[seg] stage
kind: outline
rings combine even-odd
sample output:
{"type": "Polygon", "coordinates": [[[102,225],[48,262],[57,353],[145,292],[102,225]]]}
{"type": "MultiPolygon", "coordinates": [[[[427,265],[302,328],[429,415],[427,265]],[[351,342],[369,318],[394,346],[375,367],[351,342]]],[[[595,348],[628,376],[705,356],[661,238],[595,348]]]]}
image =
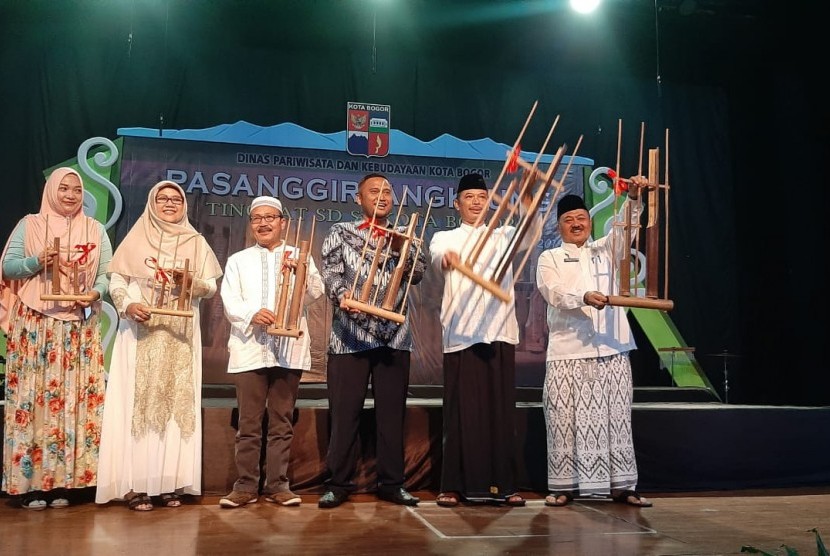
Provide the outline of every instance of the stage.
{"type": "MultiPolygon", "coordinates": [[[[661,493],[830,486],[830,438],[830,407],[758,406],[721,404],[704,389],[684,388],[636,388],[632,420],[641,491],[661,493]]],[[[411,387],[405,427],[407,489],[439,491],[442,431],[441,386],[411,387]]],[[[324,460],[328,442],[329,426],[325,384],[302,384],[295,414],[295,436],[292,447],[289,475],[293,490],[305,494],[320,492],[325,476],[324,460]]],[[[220,495],[230,491],[236,475],[234,463],[235,401],[233,385],[207,385],[203,390],[203,494],[220,495]]],[[[522,491],[546,493],[546,436],[540,389],[518,388],[517,454],[518,482],[522,491]]],[[[355,481],[359,493],[374,492],[374,412],[371,394],[365,405],[358,446],[361,456],[355,481]]]]}
{"type": "Polygon", "coordinates": [[[640,472],[640,488],[655,504],[654,508],[638,509],[602,500],[578,499],[566,508],[547,508],[542,501],[546,492],[545,431],[539,389],[519,389],[518,458],[520,487],[529,502],[525,508],[466,506],[450,509],[436,507],[441,456],[441,388],[411,388],[406,425],[407,487],[423,500],[415,509],[377,501],[372,494],[373,403],[367,399],[359,446],[364,458],[356,478],[360,492],[337,510],[318,510],[316,501],[322,485],[328,429],[325,385],[302,385],[289,473],[293,490],[302,495],[302,507],[284,508],[263,501],[235,511],[218,508],[219,497],[230,490],[235,477],[233,454],[235,400],[232,386],[213,386],[204,388],[204,497],[187,497],[181,510],[163,508],[150,512],[130,512],[120,503],[93,505],[94,488],[71,493],[71,507],[37,512],[19,510],[16,498],[0,493],[0,537],[8,553],[85,555],[132,551],[190,554],[270,554],[284,552],[311,554],[461,554],[732,554],[747,544],[770,550],[785,544],[806,554],[816,545],[814,530],[827,536],[827,503],[830,481],[829,408],[726,405],[716,401],[687,401],[705,396],[703,392],[636,391],[633,408],[634,438],[640,472]]]}
{"type": "MultiPolygon", "coordinates": [[[[830,407],[805,407],[728,405],[715,400],[702,389],[676,388],[636,388],[632,422],[640,478],[639,489],[644,492],[681,492],[830,486],[830,441],[830,407]]],[[[411,490],[439,490],[442,428],[440,387],[411,387],[405,430],[407,487],[411,490]]],[[[324,461],[329,431],[325,384],[303,384],[298,402],[289,474],[293,490],[304,494],[320,492],[325,475],[324,461]]],[[[235,399],[232,386],[216,385],[205,388],[203,404],[204,428],[203,488],[206,495],[224,494],[231,489],[235,476],[233,457],[235,399]]],[[[524,491],[546,493],[546,437],[540,389],[522,388],[518,389],[517,458],[519,486],[524,491]]],[[[359,492],[373,492],[374,420],[372,397],[366,401],[358,448],[362,455],[355,481],[359,492]]]]}
{"type": "MultiPolygon", "coordinates": [[[[830,438],[830,407],[810,407],[729,405],[714,400],[704,388],[636,388],[632,420],[641,491],[658,493],[830,486],[830,438]]],[[[439,491],[442,430],[441,386],[411,387],[405,429],[407,489],[439,491]]],[[[326,384],[302,384],[295,414],[296,423],[289,472],[292,488],[301,493],[319,493],[325,478],[325,457],[329,432],[326,384]]],[[[234,464],[235,397],[232,385],[207,385],[203,390],[203,494],[220,495],[230,491],[236,475],[234,464]]],[[[523,491],[546,493],[546,435],[539,388],[518,388],[517,456],[518,482],[523,491]]],[[[370,397],[366,401],[358,446],[361,456],[356,477],[357,492],[374,492],[374,403],[370,397]]]]}

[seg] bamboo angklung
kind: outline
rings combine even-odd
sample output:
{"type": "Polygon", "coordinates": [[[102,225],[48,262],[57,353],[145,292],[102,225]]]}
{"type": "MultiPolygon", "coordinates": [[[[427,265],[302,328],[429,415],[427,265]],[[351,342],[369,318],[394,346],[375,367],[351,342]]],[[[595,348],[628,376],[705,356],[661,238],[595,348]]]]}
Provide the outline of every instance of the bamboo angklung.
{"type": "MultiPolygon", "coordinates": [[[[614,252],[619,254],[614,266],[618,267],[616,291],[608,295],[608,303],[613,306],[618,306],[669,311],[673,309],[675,303],[668,298],[668,189],[668,131],[666,129],[665,182],[660,184],[660,148],[653,148],[648,150],[648,189],[639,193],[646,195],[645,203],[639,194],[637,200],[630,200],[625,206],[621,221],[617,221],[616,212],[617,205],[615,200],[615,208],[614,227],[623,227],[622,234],[625,245],[614,246],[614,252]],[[633,211],[631,205],[634,201],[641,207],[645,204],[647,215],[645,227],[632,219],[635,212],[641,217],[640,211],[633,211]],[[661,242],[664,247],[664,294],[662,299],[659,294],[659,271],[661,254],[660,249],[661,242]],[[641,288],[637,283],[641,275],[639,264],[641,234],[644,234],[645,258],[641,288]],[[660,226],[662,209],[666,212],[663,217],[664,227],[660,226]],[[661,189],[663,193],[661,207],[661,189]],[[632,239],[635,245],[632,250],[632,239]]],[[[614,182],[614,194],[618,195],[630,182],[619,177],[619,158],[616,173],[612,178],[614,182]]],[[[639,174],[642,175],[644,126],[641,131],[639,174]]]]}
{"type": "MultiPolygon", "coordinates": [[[[39,298],[44,301],[65,301],[74,302],[79,301],[90,302],[95,300],[95,291],[81,292],[80,275],[80,262],[73,259],[72,245],[68,242],[71,237],[71,226],[67,235],[66,256],[66,264],[61,263],[61,237],[53,237],[52,248],[55,254],[49,267],[50,276],[48,280],[50,288],[47,293],[45,284],[39,298]],[[66,267],[66,273],[69,279],[69,291],[64,291],[61,281],[62,267],[66,267]]],[[[47,214],[46,218],[44,248],[49,244],[49,220],[47,214]]],[[[84,276],[89,270],[90,260],[88,256],[84,260],[84,276]]],[[[88,226],[84,231],[88,239],[88,226]]]]}
{"type": "MultiPolygon", "coordinates": [[[[416,237],[416,227],[420,218],[418,213],[411,213],[406,231],[397,231],[397,225],[403,210],[403,202],[399,203],[394,225],[390,228],[378,226],[375,222],[375,214],[373,213],[362,252],[361,260],[365,261],[371,239],[376,234],[376,244],[365,280],[359,296],[355,296],[360,269],[357,270],[349,297],[341,302],[346,307],[401,324],[405,323],[406,300],[412,284],[412,276],[415,270],[415,263],[412,264],[407,278],[400,313],[393,309],[404,278],[406,263],[412,246],[416,246],[416,256],[420,253],[424,230],[427,224],[432,205],[431,198],[424,218],[420,236],[416,237]],[[379,306],[377,302],[381,284],[375,284],[378,268],[391,257],[392,236],[402,237],[399,259],[386,286],[386,292],[379,306]],[[385,241],[388,235],[389,241],[385,241]]],[[[406,200],[406,190],[402,198],[406,200]]],[[[386,186],[391,187],[386,181],[386,186]]]]}
{"type": "MultiPolygon", "coordinates": [[[[498,199],[499,203],[493,216],[488,224],[483,237],[474,245],[470,254],[463,264],[452,265],[458,270],[474,280],[476,275],[472,270],[495,227],[492,223],[497,223],[508,207],[501,200],[506,199],[512,199],[519,181],[514,178],[509,185],[502,198],[498,199]]],[[[497,197],[497,192],[503,178],[513,164],[517,165],[524,162],[519,157],[520,144],[539,102],[535,101],[529,114],[513,146],[507,155],[499,175],[489,192],[485,207],[490,207],[492,203],[497,197]]],[[[476,219],[473,227],[478,228],[483,222],[488,211],[482,211],[476,219]]],[[[546,138],[542,152],[546,146],[559,120],[559,116],[557,116],[546,138]]],[[[534,161],[533,169],[537,169],[541,156],[541,152],[534,161]]],[[[465,252],[469,236],[462,246],[461,252],[465,252]]],[[[516,207],[512,207],[508,219],[512,218],[516,207]]],[[[502,293],[493,291],[494,295],[502,299],[502,293]]],[[[481,283],[484,288],[489,289],[487,284],[481,283]]],[[[509,297],[503,301],[508,301],[509,297]]]]}
{"type": "MultiPolygon", "coordinates": [[[[524,170],[522,177],[513,179],[486,225],[486,229],[477,239],[469,256],[451,266],[503,302],[510,302],[515,284],[515,277],[520,275],[528,259],[529,249],[514,273],[514,283],[502,284],[517,255],[524,245],[528,245],[540,239],[545,220],[553,211],[549,210],[543,216],[539,214],[543,202],[552,187],[556,187],[548,206],[552,206],[562,187],[562,182],[553,178],[562,161],[566,148],[565,144],[558,148],[547,170],[543,172],[539,170],[539,165],[559,120],[558,115],[550,129],[543,145],[532,164],[519,158],[515,150],[509,153],[498,181],[494,184],[487,202],[487,208],[496,197],[500,179],[512,162],[524,170]],[[507,248],[497,259],[491,276],[485,276],[477,271],[478,258],[506,212],[508,221],[517,215],[516,231],[507,248]]],[[[487,211],[482,211],[474,227],[481,225],[487,211]]],[[[516,143],[518,145],[529,121],[530,115],[516,143]]],[[[489,268],[491,260],[483,268],[489,268]]],[[[576,149],[582,141],[580,136],[576,149]]]]}
{"type": "MultiPolygon", "coordinates": [[[[562,180],[558,181],[548,204],[549,208],[539,223],[538,220],[534,226],[534,231],[532,239],[528,243],[534,246],[539,240],[543,232],[545,224],[550,216],[556,212],[553,208],[564,184],[564,179],[568,174],[577,152],[584,137],[580,136],[567,165],[562,175],[562,180]]],[[[514,272],[514,276],[520,276],[531,254],[532,249],[527,249],[522,259],[514,272]]]]}
{"type": "MultiPolygon", "coordinates": [[[[275,301],[273,310],[277,318],[277,322],[273,325],[275,328],[284,328],[284,317],[291,285],[292,269],[285,262],[287,255],[285,245],[283,248],[281,263],[279,267],[274,269],[276,276],[275,301]]],[[[291,220],[289,220],[286,228],[284,238],[290,237],[291,227],[291,220]]],[[[297,231],[298,235],[301,225],[301,220],[297,225],[297,231]]],[[[295,246],[299,245],[296,239],[294,243],[295,246]]],[[[287,245],[287,240],[283,242],[287,245]]]]}
{"type": "Polygon", "coordinates": [[[185,258],[182,266],[178,266],[178,261],[174,260],[169,268],[156,264],[152,288],[154,292],[158,288],[160,292],[154,303],[150,305],[149,312],[155,314],[182,317],[193,317],[193,312],[191,308],[193,282],[195,278],[195,269],[190,268],[191,259],[185,258]],[[173,291],[175,284],[174,277],[177,272],[182,274],[178,297],[173,297],[173,291]]]}
{"type": "Polygon", "coordinates": [[[187,257],[180,263],[177,257],[179,239],[177,235],[173,258],[167,266],[166,261],[160,261],[161,246],[164,238],[162,233],[159,242],[159,250],[155,259],[148,259],[152,262],[153,276],[151,287],[151,296],[149,312],[153,314],[192,318],[194,313],[191,307],[192,302],[194,281],[196,275],[195,268],[191,269],[191,260],[187,257]],[[179,296],[174,298],[173,291],[176,285],[175,278],[176,274],[181,274],[181,283],[179,287],[179,296]],[[158,290],[158,297],[155,296],[158,290]]]}
{"type": "MultiPolygon", "coordinates": [[[[298,251],[294,269],[284,263],[279,273],[280,283],[275,294],[275,311],[276,323],[265,330],[268,334],[285,337],[299,338],[303,336],[303,332],[300,327],[300,321],[302,317],[302,304],[306,291],[310,248],[313,244],[316,220],[312,218],[310,237],[306,240],[300,240],[300,232],[302,225],[302,218],[298,218],[294,249],[298,251]]],[[[289,219],[289,227],[286,231],[286,238],[289,234],[291,220],[289,219]]],[[[286,256],[285,249],[282,257],[286,256]]]]}

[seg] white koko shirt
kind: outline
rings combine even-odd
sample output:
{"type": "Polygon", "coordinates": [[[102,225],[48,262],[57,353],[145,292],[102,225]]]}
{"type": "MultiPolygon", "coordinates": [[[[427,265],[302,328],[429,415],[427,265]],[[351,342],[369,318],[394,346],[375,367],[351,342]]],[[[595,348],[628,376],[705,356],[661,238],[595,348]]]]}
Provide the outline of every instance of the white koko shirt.
{"type": "MultiPolygon", "coordinates": [[[[607,295],[617,292],[612,275],[612,249],[622,250],[629,248],[623,244],[623,229],[614,225],[612,232],[596,240],[588,241],[581,247],[567,243],[555,248],[544,251],[538,259],[536,276],[538,289],[548,304],[547,319],[549,334],[546,359],[550,361],[601,357],[629,351],[636,348],[624,308],[608,305],[600,311],[589,306],[583,300],[586,291],[597,291],[607,295]]],[[[632,221],[637,221],[639,203],[632,203],[632,221]]]]}
{"type": "MultiPolygon", "coordinates": [[[[430,242],[430,251],[433,267],[445,276],[440,315],[443,333],[443,353],[458,352],[477,343],[492,343],[498,341],[516,345],[520,342],[513,290],[509,302],[503,302],[458,271],[453,269],[441,270],[441,260],[447,251],[458,252],[463,262],[472,250],[475,243],[487,227],[482,225],[475,229],[470,225],[462,223],[457,229],[436,232],[430,242]]],[[[473,270],[486,278],[491,278],[502,254],[506,251],[515,232],[515,227],[504,226],[494,230],[477,260],[473,270]]],[[[513,284],[512,268],[508,268],[502,283],[502,288],[507,288],[513,284]]]]}
{"type": "Polygon", "coordinates": [[[226,316],[232,325],[228,343],[229,357],[228,373],[237,373],[261,368],[279,366],[285,368],[309,370],[311,366],[310,341],[305,307],[323,295],[323,283],[312,257],[308,256],[307,284],[303,300],[303,308],[299,326],[303,333],[300,338],[281,337],[268,334],[264,326],[252,325],[251,320],[256,312],[263,307],[275,311],[276,292],[284,253],[295,257],[299,254],[297,248],[283,243],[272,251],[258,245],[247,248],[230,256],[227,262],[220,290],[226,316]]]}

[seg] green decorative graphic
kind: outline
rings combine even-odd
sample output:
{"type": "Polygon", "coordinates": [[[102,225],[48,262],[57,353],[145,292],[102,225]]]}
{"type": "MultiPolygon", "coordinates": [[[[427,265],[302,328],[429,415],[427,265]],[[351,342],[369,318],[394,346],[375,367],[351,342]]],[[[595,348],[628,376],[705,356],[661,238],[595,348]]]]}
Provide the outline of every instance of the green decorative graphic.
{"type": "Polygon", "coordinates": [[[123,137],[114,141],[104,138],[95,138],[84,142],[79,148],[79,155],[84,155],[81,162],[77,156],[62,162],[44,171],[44,181],[57,167],[70,167],[79,172],[83,178],[85,191],[91,196],[91,204],[89,198],[84,198],[84,212],[105,224],[108,230],[117,218],[113,218],[115,207],[120,213],[120,195],[117,189],[118,178],[120,173],[120,155],[122,151],[123,137]]]}

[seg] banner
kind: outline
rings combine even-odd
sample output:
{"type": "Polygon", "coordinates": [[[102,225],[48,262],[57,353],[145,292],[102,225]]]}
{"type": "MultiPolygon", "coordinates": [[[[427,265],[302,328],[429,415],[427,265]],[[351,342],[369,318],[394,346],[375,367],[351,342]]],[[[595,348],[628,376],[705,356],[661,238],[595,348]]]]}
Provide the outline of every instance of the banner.
{"type": "MultiPolygon", "coordinates": [[[[486,140],[467,142],[447,136],[426,144],[392,129],[390,154],[383,159],[354,156],[345,151],[345,133],[323,135],[289,124],[262,129],[243,122],[207,130],[163,131],[144,129],[118,129],[124,141],[119,180],[124,209],[116,227],[116,246],[143,211],[150,187],[166,178],[180,184],[187,194],[191,223],[206,237],[223,267],[229,256],[253,243],[248,228],[248,207],[255,196],[272,195],[280,199],[292,219],[302,218],[306,229],[312,217],[317,223],[311,254],[319,268],[321,244],[333,223],[361,219],[361,210],[355,199],[358,181],[367,173],[380,172],[391,181],[397,207],[402,205],[401,226],[416,212],[423,218],[432,199],[423,248],[428,259],[428,244],[435,231],[458,227],[457,211],[451,206],[459,178],[467,173],[479,172],[492,187],[501,173],[509,146],[486,140]]],[[[554,218],[550,218],[543,235],[517,282],[515,296],[522,340],[516,351],[517,386],[542,386],[546,345],[545,306],[535,287],[536,260],[540,252],[559,243],[554,218]]],[[[414,344],[410,383],[414,385],[442,385],[442,337],[439,317],[443,280],[440,271],[429,266],[422,282],[410,290],[410,312],[414,344]]],[[[229,327],[219,294],[202,302],[201,317],[204,365],[203,383],[231,383],[226,373],[229,327]]],[[[308,308],[312,351],[312,370],[304,374],[304,382],[325,382],[326,355],[331,324],[331,302],[323,297],[308,308]]],[[[593,161],[576,156],[565,179],[565,193],[580,193],[593,161]]],[[[502,187],[509,185],[510,175],[502,179],[502,187]]],[[[560,166],[561,173],[569,162],[568,156],[560,166]]],[[[524,152],[522,156],[531,160],[536,155],[524,152]]]]}

